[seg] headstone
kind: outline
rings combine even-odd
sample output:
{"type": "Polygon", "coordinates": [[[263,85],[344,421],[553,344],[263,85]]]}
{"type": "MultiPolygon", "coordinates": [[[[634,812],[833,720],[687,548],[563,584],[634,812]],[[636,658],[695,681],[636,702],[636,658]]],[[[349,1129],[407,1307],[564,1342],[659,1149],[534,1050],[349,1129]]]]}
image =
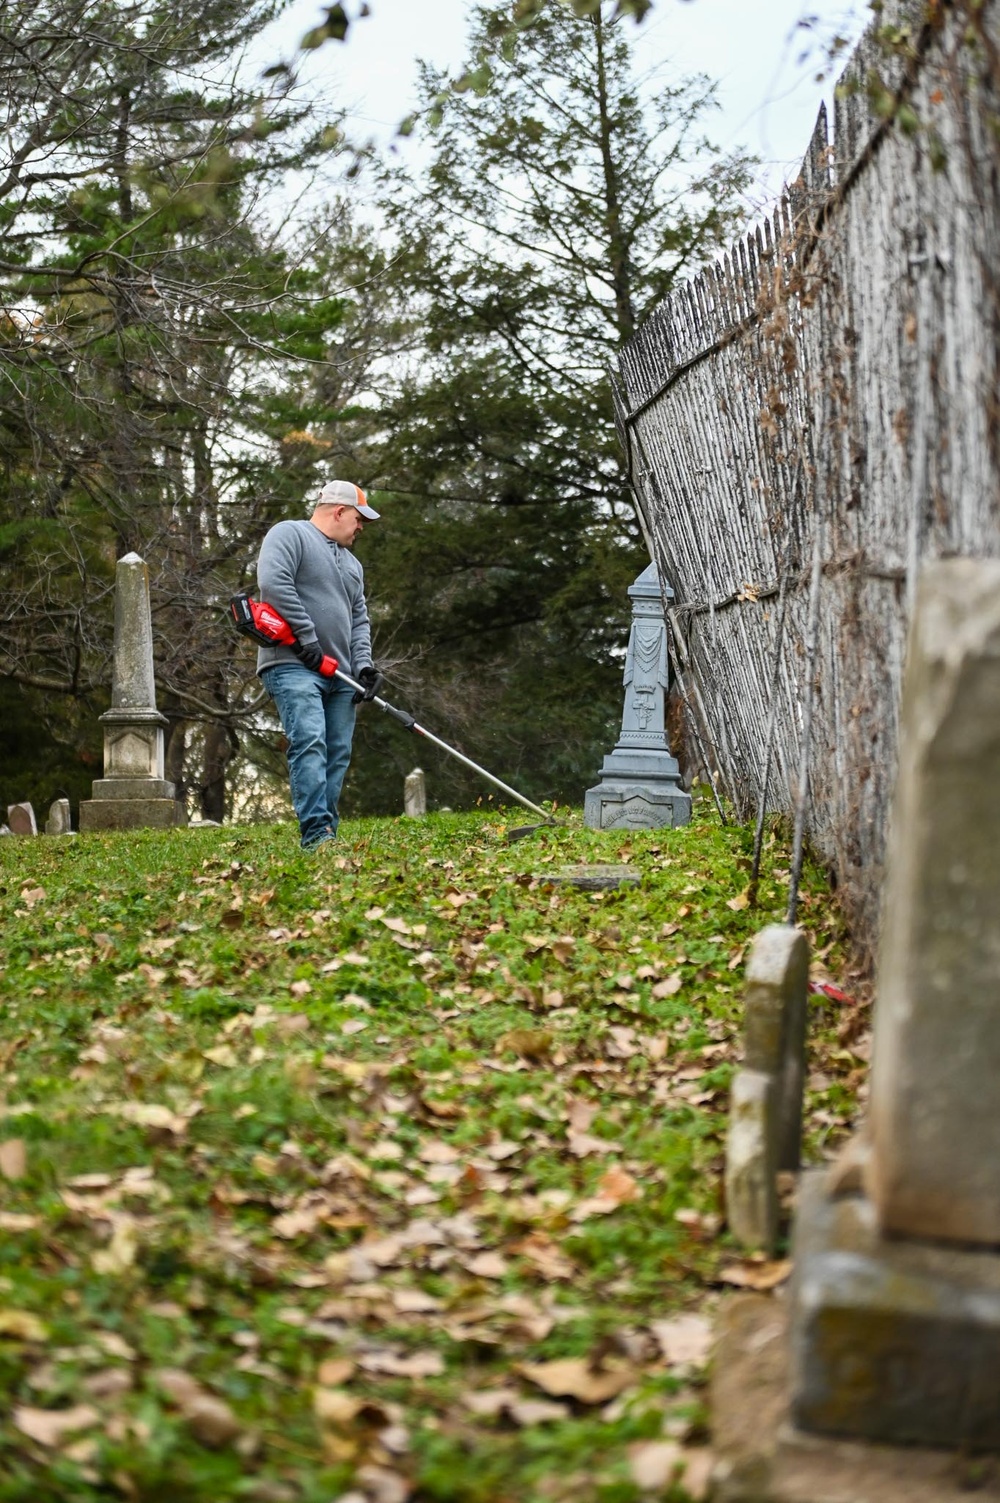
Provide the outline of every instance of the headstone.
{"type": "Polygon", "coordinates": [[[584,823],[593,828],[634,829],[684,825],[691,819],[691,797],[681,787],[678,761],[671,755],[665,732],[665,696],[668,685],[668,660],[663,598],[674,598],[670,585],[661,585],[655,564],[650,564],[629,588],[633,614],[624,670],[625,695],[620,738],[602,765],[599,783],[585,793],[584,823]]]}
{"type": "Polygon", "coordinates": [[[24,802],[8,806],[7,817],[11,833],[20,836],[36,836],[38,832],[34,811],[30,802],[24,802]]]}
{"type": "Polygon", "coordinates": [[[65,798],[60,798],[53,801],[50,806],[45,828],[45,833],[50,836],[59,836],[72,834],[70,801],[65,798]]]}
{"type": "Polygon", "coordinates": [[[746,968],[745,1062],[748,1069],[762,1071],[775,1079],[775,1120],[776,1162],[777,1170],[798,1170],[800,1158],[809,972],[809,944],[802,931],[783,925],[771,925],[754,938],[746,968]]]}
{"type": "Polygon", "coordinates": [[[80,804],[80,831],[171,826],[184,823],[184,805],[176,797],[175,785],[164,778],[163,728],[167,720],[156,708],[148,571],[145,562],[134,552],[117,561],[112,708],[100,717],[104,730],[104,778],[93,783],[92,799],[80,804]]]}
{"type": "Polygon", "coordinates": [[[404,814],[409,817],[416,818],[424,817],[427,811],[425,776],[423,770],[418,767],[413,769],[404,781],[404,814]]]}
{"type": "Polygon", "coordinates": [[[760,932],[754,940],[746,970],[744,1067],[736,1073],[732,1084],[725,1176],[727,1216],[732,1234],[748,1247],[774,1251],[778,1228],[777,1171],[797,1169],[799,1163],[808,985],[809,945],[801,931],[776,924],[760,932]]]}
{"type": "Polygon", "coordinates": [[[776,1082],[773,1075],[743,1068],[734,1075],[731,1088],[725,1171],[726,1216],[732,1235],[747,1248],[773,1253],[777,1237],[779,1208],[776,1182],[777,1170],[775,1147],[776,1082]]]}
{"type": "Polygon", "coordinates": [[[899,769],[892,817],[876,1012],[868,1155],[859,1178],[811,1175],[802,1187],[795,1229],[792,1356],[792,1414],[806,1430],[973,1451],[1000,1447],[1000,922],[1000,562],[963,559],[928,566],[918,588],[901,708],[899,769]]]}

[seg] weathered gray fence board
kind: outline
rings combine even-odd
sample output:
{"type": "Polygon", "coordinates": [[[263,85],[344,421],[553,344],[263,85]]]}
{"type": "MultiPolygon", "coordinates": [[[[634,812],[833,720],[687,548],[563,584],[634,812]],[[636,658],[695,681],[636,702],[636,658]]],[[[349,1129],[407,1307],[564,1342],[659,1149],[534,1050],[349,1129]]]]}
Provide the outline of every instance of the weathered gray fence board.
{"type": "Polygon", "coordinates": [[[835,105],[832,135],[821,111],[798,178],[768,221],[659,307],[621,356],[616,402],[660,568],[673,585],[691,692],[725,784],[741,812],[750,814],[758,797],[775,659],[779,583],[787,587],[787,616],[777,672],[778,717],[769,795],[771,808],[789,808],[794,801],[805,696],[804,661],[809,569],[818,528],[824,565],[810,772],[810,836],[842,879],[861,940],[873,940],[895,749],[908,607],[920,560],[942,554],[1000,554],[1000,233],[997,56],[967,45],[969,17],[1000,45],[999,0],[974,13],[960,0],[937,10],[938,24],[919,0],[889,0],[876,24],[907,28],[908,45],[886,50],[873,25],[850,60],[835,105]],[[877,102],[880,89],[895,90],[922,124],[909,133],[877,102]]]}

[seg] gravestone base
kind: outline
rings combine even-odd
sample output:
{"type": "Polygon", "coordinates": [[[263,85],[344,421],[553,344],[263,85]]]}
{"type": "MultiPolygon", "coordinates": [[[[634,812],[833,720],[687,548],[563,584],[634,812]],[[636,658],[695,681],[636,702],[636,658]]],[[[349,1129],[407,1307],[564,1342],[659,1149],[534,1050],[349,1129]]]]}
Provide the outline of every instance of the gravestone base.
{"type": "Polygon", "coordinates": [[[831,1195],[827,1172],[815,1171],[802,1180],[795,1229],[795,1277],[792,1300],[792,1417],[797,1425],[811,1432],[858,1436],[873,1441],[989,1451],[1000,1451],[1000,1252],[885,1235],[879,1228],[876,1209],[864,1194],[831,1195]]]}
{"type": "MultiPolygon", "coordinates": [[[[80,832],[89,832],[147,828],[166,828],[184,825],[187,821],[183,802],[172,797],[98,797],[80,803],[80,832]]],[[[173,785],[168,783],[167,787],[173,792],[173,785]]],[[[94,783],[95,791],[99,785],[94,783]]]]}
{"type": "Polygon", "coordinates": [[[919,1447],[899,1447],[807,1434],[791,1425],[787,1301],[758,1294],[740,1294],[726,1300],[719,1311],[711,1393],[712,1448],[717,1458],[710,1495],[713,1503],[972,1503],[1000,1503],[1000,1460],[919,1447]]]}
{"type": "Polygon", "coordinates": [[[624,755],[617,750],[605,758],[599,783],[585,792],[584,822],[588,827],[602,829],[635,829],[679,827],[691,821],[692,798],[680,787],[678,763],[669,753],[632,751],[624,755]]]}
{"type": "Polygon", "coordinates": [[[176,801],[175,783],[161,777],[106,777],[92,782],[92,802],[165,800],[176,801]]]}

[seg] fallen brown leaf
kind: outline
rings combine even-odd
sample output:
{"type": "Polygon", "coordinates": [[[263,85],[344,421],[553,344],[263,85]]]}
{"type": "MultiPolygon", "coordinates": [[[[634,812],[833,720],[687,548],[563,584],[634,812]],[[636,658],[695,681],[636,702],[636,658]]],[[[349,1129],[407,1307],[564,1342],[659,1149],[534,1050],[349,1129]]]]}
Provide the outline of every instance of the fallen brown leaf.
{"type": "Polygon", "coordinates": [[[468,1260],[464,1265],[468,1271],[477,1277],[489,1279],[499,1279],[505,1276],[509,1269],[509,1264],[500,1254],[494,1251],[485,1251],[468,1260]]]}
{"type": "Polygon", "coordinates": [[[563,1281],[571,1279],[576,1275],[576,1269],[573,1263],[548,1233],[539,1230],[532,1233],[514,1245],[510,1250],[533,1262],[540,1276],[550,1281],[563,1281]]]}
{"type": "Polygon", "coordinates": [[[712,1343],[712,1325],[704,1316],[689,1312],[667,1320],[650,1321],[650,1328],[659,1344],[665,1360],[669,1365],[702,1367],[708,1359],[712,1343]]]}
{"type": "Polygon", "coordinates": [[[774,1289],[787,1280],[792,1270],[792,1261],[788,1259],[772,1262],[754,1262],[749,1260],[728,1266],[722,1269],[719,1275],[719,1282],[753,1290],[760,1292],[766,1292],[774,1289]]]}
{"type": "Polygon", "coordinates": [[[441,1119],[458,1119],[464,1115],[464,1108],[457,1102],[424,1096],[421,1101],[425,1108],[435,1116],[441,1119]]]}
{"type": "Polygon", "coordinates": [[[221,1068],[229,1069],[237,1067],[238,1057],[232,1046],[228,1044],[224,1044],[202,1051],[203,1058],[221,1068]]]}
{"type": "MultiPolygon", "coordinates": [[[[189,1118],[174,1111],[163,1104],[129,1101],[122,1103],[110,1103],[102,1107],[103,1112],[121,1117],[129,1122],[177,1137],[183,1136],[187,1131],[189,1124],[189,1118]]],[[[232,1052],[230,1046],[222,1046],[232,1052]]],[[[232,1058],[235,1064],[235,1053],[232,1058]]]]}
{"type": "Polygon", "coordinates": [[[321,1424],[332,1425],[340,1427],[350,1425],[356,1418],[367,1402],[364,1398],[351,1395],[336,1387],[319,1387],[314,1391],[313,1402],[314,1414],[321,1424]]]}
{"type": "Polygon", "coordinates": [[[674,1440],[653,1440],[634,1443],[628,1447],[629,1464],[632,1481],[643,1491],[661,1492],[665,1491],[680,1468],[683,1448],[674,1440]]]}
{"type": "Polygon", "coordinates": [[[488,1157],[498,1162],[508,1159],[521,1151],[522,1145],[518,1142],[502,1139],[487,1146],[485,1151],[488,1157]]]}
{"type": "Polygon", "coordinates": [[[239,1436],[241,1427],[229,1405],[204,1389],[198,1381],[183,1369],[157,1369],[153,1375],[158,1385],[179,1410],[197,1439],[210,1448],[220,1448],[239,1436]]]}
{"type": "Polygon", "coordinates": [[[48,1340],[49,1330],[40,1319],[30,1312],[11,1308],[0,1308],[0,1336],[32,1343],[40,1343],[48,1340]]]}
{"type": "Polygon", "coordinates": [[[392,1304],[399,1313],[404,1314],[414,1313],[418,1314],[438,1312],[442,1307],[442,1301],[437,1298],[418,1289],[401,1289],[393,1291],[391,1296],[392,1304]]]}
{"type": "Polygon", "coordinates": [[[69,1435],[97,1424],[100,1418],[98,1411],[90,1405],[78,1405],[67,1409],[51,1410],[21,1406],[14,1408],[13,1417],[16,1428],[31,1439],[42,1445],[49,1447],[59,1446],[69,1435]]]}
{"type": "Polygon", "coordinates": [[[568,1145],[572,1154],[577,1157],[584,1157],[594,1153],[620,1152],[620,1147],[618,1143],[600,1138],[586,1133],[570,1130],[567,1137],[568,1145]]]}
{"type": "Polygon", "coordinates": [[[693,1503],[701,1503],[709,1497],[709,1488],[715,1461],[714,1454],[707,1448],[700,1447],[683,1450],[684,1468],[682,1479],[682,1484],[693,1503]]]}
{"type": "Polygon", "coordinates": [[[448,1164],[455,1163],[460,1157],[459,1152],[451,1145],[441,1140],[429,1140],[422,1147],[418,1155],[419,1161],[430,1164],[448,1164]]]}
{"type": "Polygon", "coordinates": [[[0,1174],[7,1180],[14,1181],[23,1178],[26,1172],[27,1164],[25,1144],[23,1139],[16,1138],[0,1142],[0,1174]]]}
{"type": "Polygon", "coordinates": [[[501,1053],[508,1049],[528,1061],[545,1059],[553,1051],[556,1037],[549,1030],[514,1029],[503,1035],[497,1041],[496,1052],[501,1053]]]}
{"type": "Polygon", "coordinates": [[[496,1389],[476,1391],[465,1395],[462,1400],[466,1407],[476,1414],[488,1417],[497,1415],[509,1408],[511,1404],[517,1402],[520,1396],[517,1390],[510,1388],[500,1388],[496,1389]]]}
{"type": "Polygon", "coordinates": [[[399,1354],[386,1350],[362,1353],[358,1358],[358,1366],[368,1373],[417,1378],[439,1376],[444,1372],[443,1358],[436,1352],[430,1351],[399,1354]]]}
{"type": "Polygon", "coordinates": [[[356,1478],[363,1486],[370,1503],[406,1503],[412,1490],[411,1482],[402,1475],[383,1466],[372,1464],[368,1464],[358,1468],[356,1478]]]}
{"type": "Polygon", "coordinates": [[[600,1110],[600,1104],[581,1098],[575,1098],[568,1103],[567,1114],[567,1119],[569,1126],[574,1132],[587,1133],[600,1110]]]}
{"type": "Polygon", "coordinates": [[[117,1214],[112,1224],[112,1236],[107,1246],[94,1252],[91,1261],[96,1273],[114,1276],[122,1274],[134,1264],[138,1250],[138,1227],[133,1217],[117,1214]]]}
{"type": "Polygon", "coordinates": [[[587,1404],[603,1403],[617,1395],[633,1381],[634,1373],[630,1368],[622,1367],[595,1368],[584,1358],[562,1358],[542,1363],[517,1365],[516,1371],[547,1393],[554,1397],[570,1397],[587,1404]]]}

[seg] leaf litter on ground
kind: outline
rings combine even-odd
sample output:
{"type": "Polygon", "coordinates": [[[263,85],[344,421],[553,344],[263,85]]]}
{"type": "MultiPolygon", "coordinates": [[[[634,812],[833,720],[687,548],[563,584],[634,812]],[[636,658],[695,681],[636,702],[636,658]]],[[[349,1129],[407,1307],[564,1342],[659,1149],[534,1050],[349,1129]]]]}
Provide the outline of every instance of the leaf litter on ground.
{"type": "MultiPolygon", "coordinates": [[[[509,848],[500,814],[347,823],[336,864],[301,857],[287,825],[0,843],[4,1093],[0,1101],[0,1228],[8,1239],[0,1293],[0,1357],[9,1405],[0,1422],[0,1503],[151,1499],[171,1490],[195,1503],[403,1499],[543,1503],[571,1485],[577,1502],[703,1496],[711,1458],[704,1445],[704,1382],[714,1305],[724,1287],[776,1288],[788,1265],[742,1258],[726,1236],[720,1188],[728,1080],[739,1049],[741,960],[755,928],[782,916],[785,846],[771,834],[755,912],[744,905],[750,833],[720,827],[707,806],[686,830],[616,834],[569,825],[509,848]],[[626,860],[644,873],[641,886],[592,894],[545,881],[547,865],[626,860]]],[[[852,1015],[825,996],[814,997],[807,1120],[810,1152],[822,1155],[851,1125],[867,1055],[865,989],[851,977],[852,1015]]],[[[829,977],[845,980],[845,936],[820,872],[805,872],[803,918],[829,977]]]]}

